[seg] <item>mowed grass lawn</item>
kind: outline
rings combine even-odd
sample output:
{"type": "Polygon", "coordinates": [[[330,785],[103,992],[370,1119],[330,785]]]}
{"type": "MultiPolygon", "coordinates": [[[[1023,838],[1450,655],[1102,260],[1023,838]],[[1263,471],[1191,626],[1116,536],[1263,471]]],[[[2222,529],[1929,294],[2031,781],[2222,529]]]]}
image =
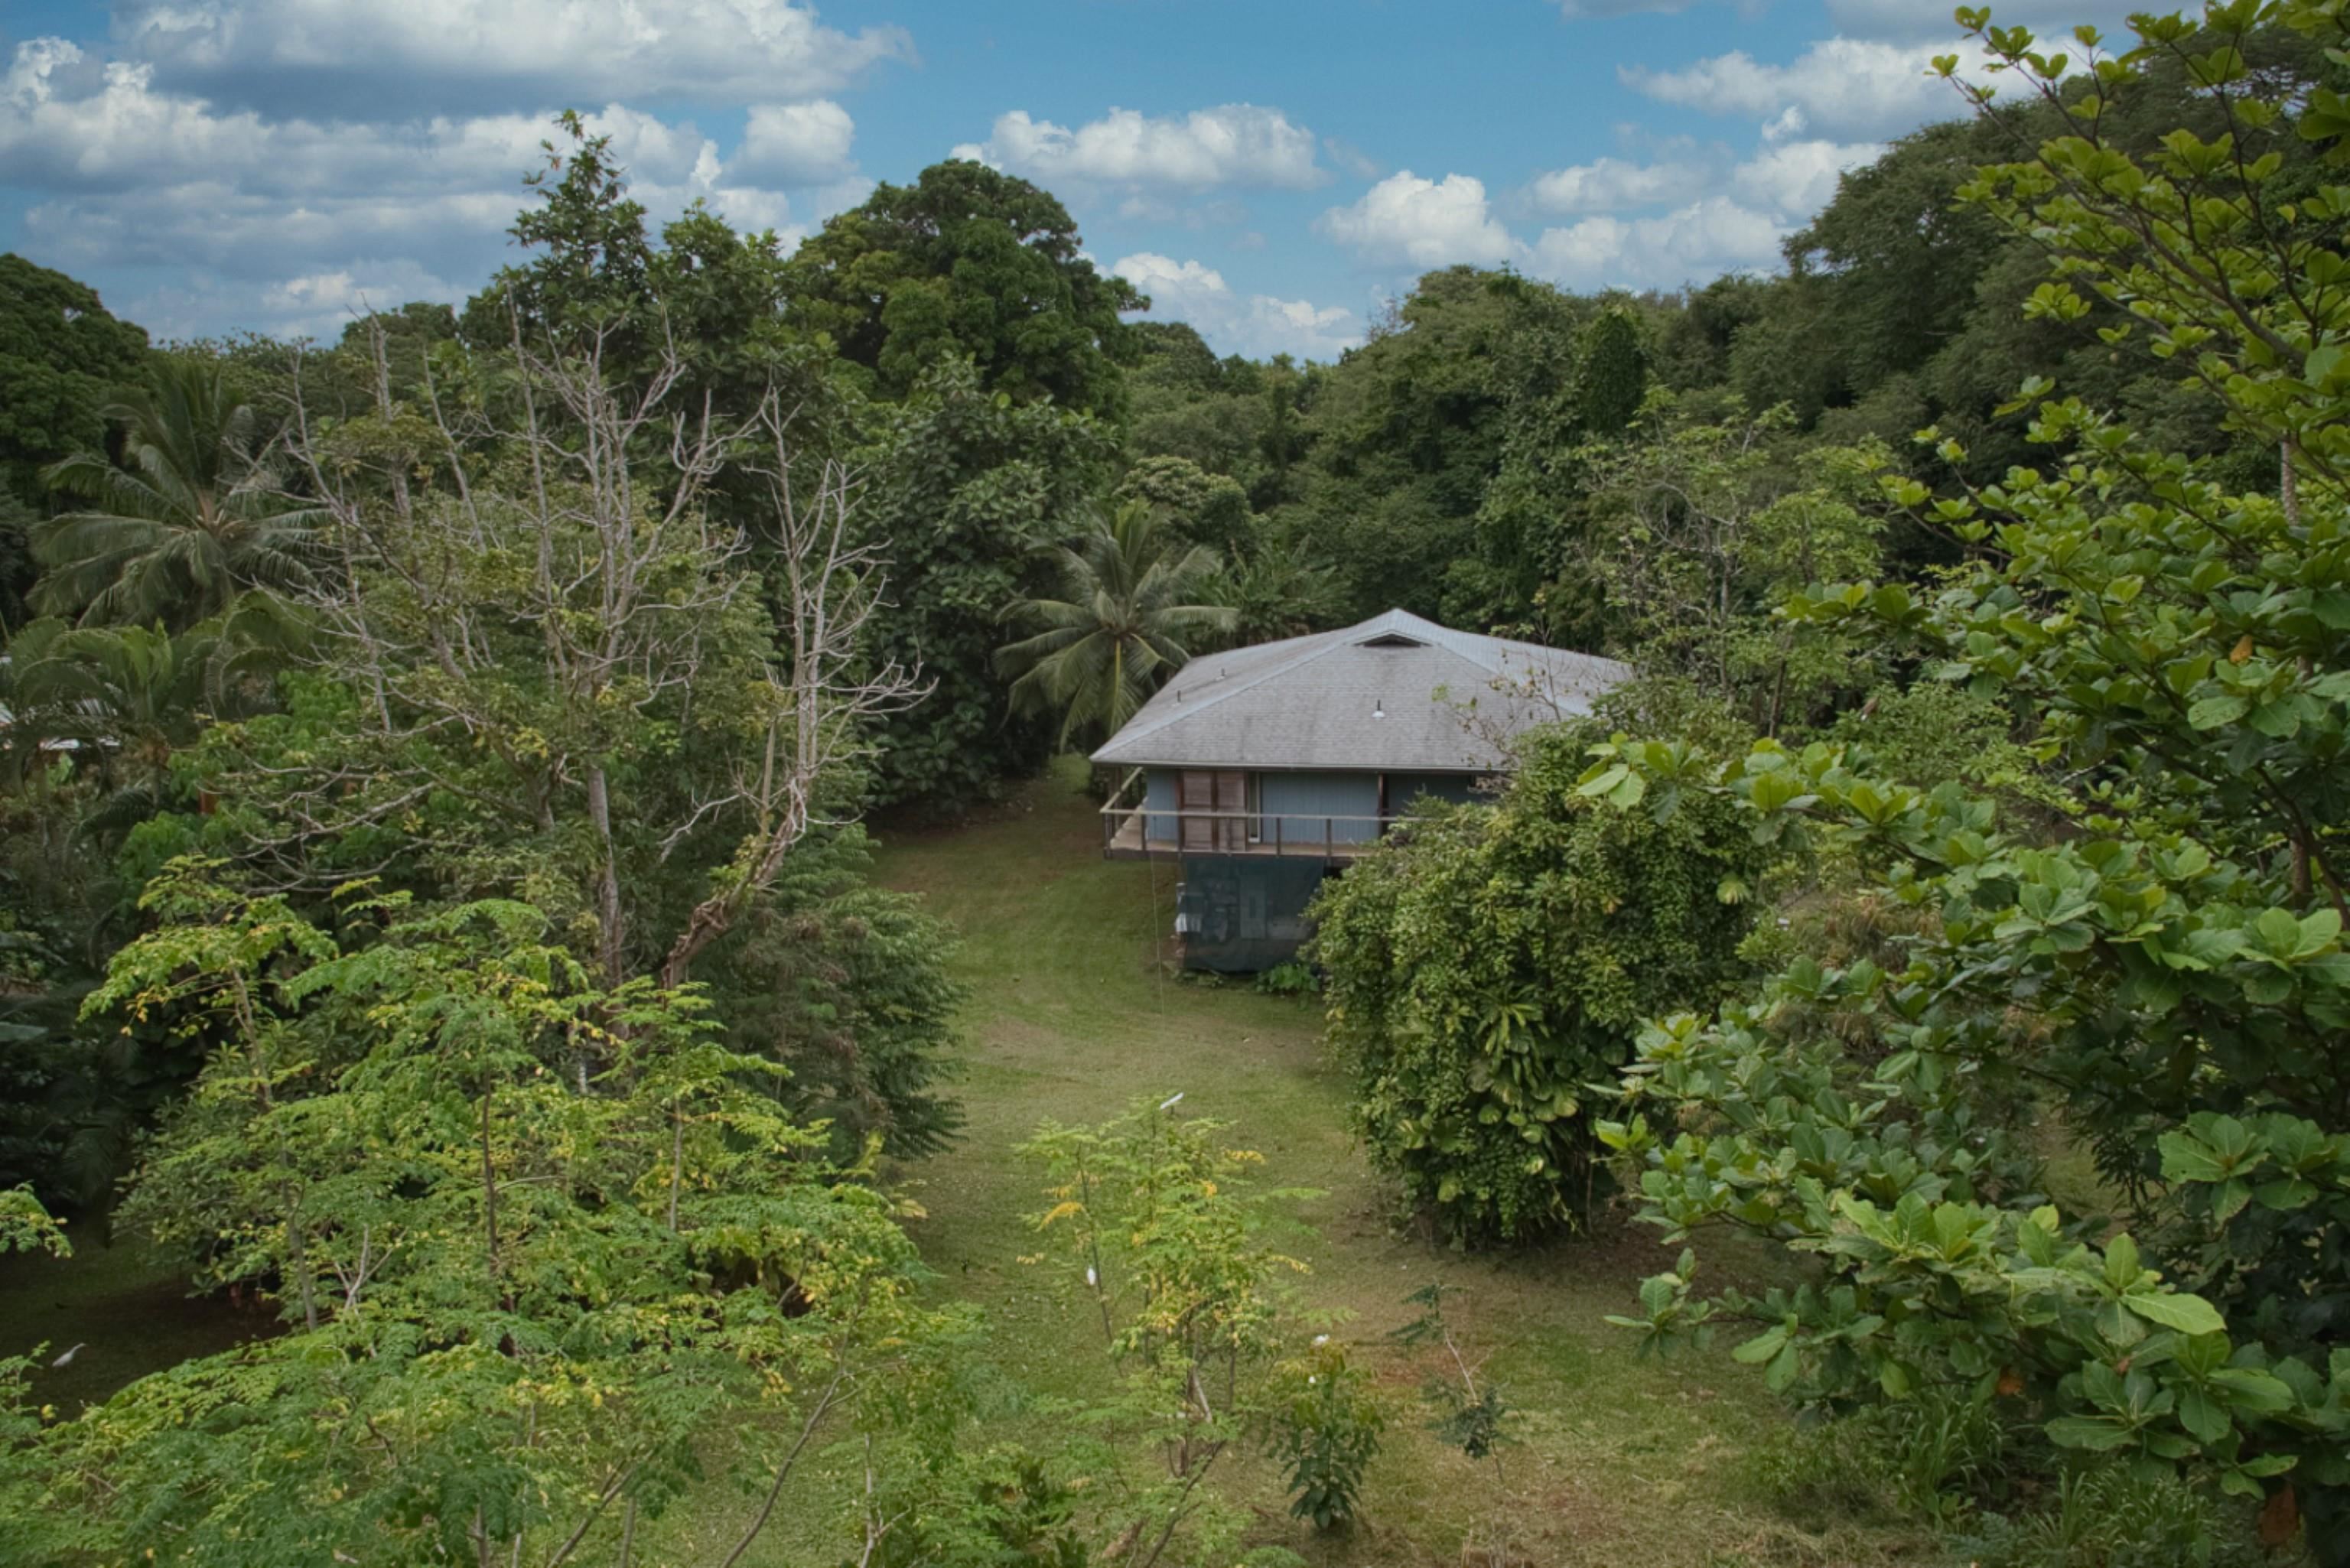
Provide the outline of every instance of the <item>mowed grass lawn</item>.
{"type": "Polygon", "coordinates": [[[1074,770],[1038,783],[993,819],[938,833],[885,835],[879,878],[921,896],[963,933],[955,971],[971,989],[962,1096],[969,1125],[951,1152],[902,1168],[928,1213],[915,1231],[944,1289],[980,1303],[992,1321],[992,1358],[1029,1388],[1062,1395],[1106,1386],[1098,1327],[1071,1290],[1066,1263],[1018,1262],[1044,1249],[1029,1219],[1045,1206],[1038,1169],[1013,1151],[1047,1120],[1090,1124],[1180,1092],[1183,1112],[1231,1122],[1231,1142],[1263,1153],[1267,1185],[1322,1189],[1298,1214],[1312,1232],[1283,1243],[1313,1267],[1300,1285],[1306,1304],[1352,1314],[1341,1330],[1396,1396],[1398,1415],[1367,1496],[1369,1529],[1320,1542],[1285,1519],[1276,1475],[1258,1465],[1235,1473],[1262,1521],[1255,1539],[1292,1545],[1317,1563],[1459,1563],[1464,1548],[1499,1542],[1532,1564],[1835,1564],[1931,1561],[1918,1540],[1840,1532],[1832,1539],[1809,1535],[1772,1510],[1753,1458],[1791,1435],[1790,1417],[1725,1350],[1661,1363],[1634,1357],[1632,1335],[1603,1322],[1630,1305],[1638,1280],[1669,1262],[1645,1230],[1498,1258],[1464,1257],[1413,1233],[1346,1131],[1343,1085],[1318,1051],[1319,1012],[1309,1003],[1176,980],[1161,968],[1159,935],[1171,924],[1173,867],[1103,860],[1097,818],[1074,770]],[[1418,1314],[1402,1298],[1435,1280],[1455,1292],[1446,1303],[1471,1358],[1521,1413],[1502,1465],[1473,1464],[1435,1441],[1414,1406],[1434,1358],[1392,1345],[1388,1333],[1418,1314]]]}

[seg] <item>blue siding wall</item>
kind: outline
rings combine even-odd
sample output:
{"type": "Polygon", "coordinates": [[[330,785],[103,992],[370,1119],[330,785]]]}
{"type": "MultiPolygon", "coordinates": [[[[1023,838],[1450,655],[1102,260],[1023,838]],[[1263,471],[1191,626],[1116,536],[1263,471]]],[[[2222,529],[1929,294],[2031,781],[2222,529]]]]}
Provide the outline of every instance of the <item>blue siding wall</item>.
{"type": "MultiPolygon", "coordinates": [[[[1327,824],[1328,836],[1336,842],[1363,842],[1379,836],[1374,818],[1378,811],[1377,776],[1370,773],[1312,772],[1266,772],[1259,775],[1261,809],[1267,817],[1284,816],[1281,828],[1284,838],[1313,840],[1325,837],[1326,816],[1344,816],[1365,820],[1327,824]]],[[[1274,826],[1268,821],[1263,833],[1271,838],[1274,826]]]]}
{"type": "Polygon", "coordinates": [[[1173,813],[1177,807],[1177,774],[1172,770],[1152,769],[1147,774],[1145,805],[1151,815],[1147,818],[1146,836],[1151,839],[1173,839],[1177,831],[1177,818],[1171,815],[1159,816],[1159,812],[1173,813]]]}

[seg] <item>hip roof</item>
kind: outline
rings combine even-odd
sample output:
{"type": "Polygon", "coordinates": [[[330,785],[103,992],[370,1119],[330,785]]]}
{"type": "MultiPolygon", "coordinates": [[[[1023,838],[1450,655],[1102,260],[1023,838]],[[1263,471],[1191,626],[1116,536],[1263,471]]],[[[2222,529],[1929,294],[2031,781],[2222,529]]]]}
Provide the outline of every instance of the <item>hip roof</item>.
{"type": "Polygon", "coordinates": [[[1111,765],[1489,773],[1506,765],[1506,742],[1535,725],[1588,712],[1596,697],[1631,676],[1631,667],[1611,659],[1519,641],[1456,631],[1397,608],[1353,627],[1198,657],[1180,670],[1092,759],[1111,765]]]}

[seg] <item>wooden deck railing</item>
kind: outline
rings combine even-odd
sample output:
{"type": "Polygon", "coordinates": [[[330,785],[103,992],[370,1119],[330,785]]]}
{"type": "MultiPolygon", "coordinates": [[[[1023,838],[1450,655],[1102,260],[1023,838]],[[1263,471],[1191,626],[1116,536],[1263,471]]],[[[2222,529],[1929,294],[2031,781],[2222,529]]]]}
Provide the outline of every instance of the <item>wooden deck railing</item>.
{"type": "Polygon", "coordinates": [[[1398,823],[1409,820],[1409,816],[1203,810],[1180,807],[1152,807],[1135,790],[1142,771],[1131,772],[1100,809],[1105,857],[1116,858],[1188,855],[1302,857],[1335,860],[1348,858],[1369,850],[1398,823]]]}

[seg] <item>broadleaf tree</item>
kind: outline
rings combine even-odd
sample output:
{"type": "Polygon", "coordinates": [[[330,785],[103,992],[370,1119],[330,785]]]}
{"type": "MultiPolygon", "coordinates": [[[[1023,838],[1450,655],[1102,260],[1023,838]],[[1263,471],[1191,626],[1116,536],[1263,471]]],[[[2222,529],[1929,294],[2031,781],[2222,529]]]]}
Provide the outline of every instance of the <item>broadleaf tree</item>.
{"type": "Polygon", "coordinates": [[[2350,1552],[2350,1134],[2339,1036],[2350,1012],[2339,859],[2350,653],[2350,268],[2339,244],[2350,195],[2274,152],[2280,142],[2311,143],[2329,171],[2350,144],[2341,92],[2282,90],[2245,68],[2247,35],[2282,25],[2342,54],[2337,7],[2246,2],[2187,20],[2141,17],[2117,54],[2085,29],[2062,50],[1963,12],[2005,81],[2021,81],[2070,118],[2072,131],[1979,174],[1966,198],[2052,253],[2030,317],[2058,325],[2111,301],[2132,319],[2103,329],[2118,353],[2144,345],[2236,433],[2275,454],[2274,485],[2246,491],[2221,464],[2147,443],[2126,418],[2033,382],[2019,395],[2049,463],[1939,498],[1917,480],[1890,487],[1969,548],[1967,564],[1931,591],[1866,582],[1796,597],[1790,616],[1861,625],[1927,659],[1927,673],[2008,701],[2029,717],[2043,770],[2033,812],[1952,782],[1924,790],[1879,781],[1865,750],[1761,748],[1705,783],[1789,855],[1833,850],[1918,920],[1898,962],[1824,964],[1804,957],[1719,1014],[1668,1017],[1645,1034],[1626,1116],[1608,1129],[1651,1219],[1679,1237],[1729,1224],[1780,1240],[1814,1262],[1807,1282],[1762,1293],[1696,1291],[1693,1256],[1646,1285],[1635,1324],[1654,1345],[1733,1323],[1773,1386],[1832,1409],[1936,1388],[2003,1407],[2059,1448],[2153,1469],[2200,1469],[2335,1563],[2350,1552]],[[2217,140],[2182,130],[2143,158],[2114,145],[2106,121],[2156,65],[2184,73],[2230,130],[2217,140]],[[2125,1212],[2064,1212],[2015,1127],[2015,1106],[2043,1106],[2094,1152],[2125,1212]]]}
{"type": "MultiPolygon", "coordinates": [[[[525,904],[487,901],[422,911],[359,886],[343,890],[332,935],[280,898],[240,893],[205,862],[181,861],[148,889],[151,930],[120,951],[88,1009],[102,1015],[162,1009],[220,1043],[133,1184],[123,1218],[186,1260],[199,1283],[242,1283],[280,1306],[285,1332],[155,1373],[72,1419],[15,1434],[5,1495],[40,1501],[10,1523],[29,1560],[286,1564],[330,1560],[629,1561],[633,1539],[715,1461],[746,1479],[718,1560],[733,1563],[777,1521],[776,1501],[806,1482],[812,1443],[853,1432],[864,1406],[911,1398],[957,1335],[952,1317],[917,1303],[914,1255],[889,1194],[821,1156],[821,1134],[783,1116],[758,1085],[778,1069],[718,1042],[700,998],[638,978],[609,985],[525,904]]],[[[854,1506],[844,1505],[825,1534],[855,1539],[854,1506]]],[[[816,1490],[783,1517],[820,1507],[816,1490]]]]}

